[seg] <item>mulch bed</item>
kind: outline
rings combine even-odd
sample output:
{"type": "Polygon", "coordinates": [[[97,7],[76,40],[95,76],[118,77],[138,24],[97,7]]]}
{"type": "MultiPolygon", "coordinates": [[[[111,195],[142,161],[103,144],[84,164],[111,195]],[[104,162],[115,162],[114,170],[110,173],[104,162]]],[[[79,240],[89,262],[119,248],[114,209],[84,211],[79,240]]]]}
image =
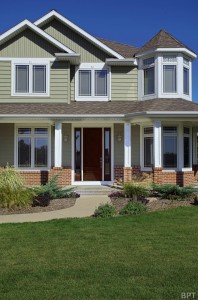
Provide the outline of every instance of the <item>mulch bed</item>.
{"type": "Polygon", "coordinates": [[[49,205],[45,207],[38,206],[34,207],[30,206],[25,208],[16,208],[14,209],[0,208],[0,215],[22,214],[33,213],[46,212],[58,210],[71,207],[75,205],[76,199],[77,198],[63,198],[61,199],[57,199],[51,200],[49,205]]]}
{"type": "MultiPolygon", "coordinates": [[[[146,203],[147,211],[151,211],[164,210],[170,208],[178,207],[183,206],[191,206],[193,203],[193,201],[180,201],[164,199],[154,198],[148,198],[144,201],[142,202],[146,203]]],[[[131,200],[127,198],[111,198],[111,202],[114,207],[119,211],[131,200]]]]}

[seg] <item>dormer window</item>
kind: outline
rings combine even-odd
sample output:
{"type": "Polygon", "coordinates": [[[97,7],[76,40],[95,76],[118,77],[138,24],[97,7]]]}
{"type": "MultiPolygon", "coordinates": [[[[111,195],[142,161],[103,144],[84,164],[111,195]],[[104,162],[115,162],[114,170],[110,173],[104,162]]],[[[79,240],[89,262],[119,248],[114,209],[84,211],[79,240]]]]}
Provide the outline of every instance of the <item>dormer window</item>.
{"type": "Polygon", "coordinates": [[[154,72],[155,74],[154,61],[154,57],[151,57],[143,60],[144,78],[144,95],[147,95],[154,94],[155,88],[155,83],[154,85],[155,80],[154,79],[155,77],[154,72]]]}
{"type": "Polygon", "coordinates": [[[163,58],[163,93],[176,93],[177,91],[177,59],[176,55],[164,55],[163,58]]]}

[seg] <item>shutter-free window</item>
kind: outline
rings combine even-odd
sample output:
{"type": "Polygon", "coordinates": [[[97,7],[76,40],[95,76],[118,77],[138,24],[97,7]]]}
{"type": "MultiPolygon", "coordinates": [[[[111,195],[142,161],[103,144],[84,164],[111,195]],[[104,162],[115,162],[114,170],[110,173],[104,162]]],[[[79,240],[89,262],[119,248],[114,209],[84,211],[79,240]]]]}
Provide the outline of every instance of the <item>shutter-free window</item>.
{"type": "Polygon", "coordinates": [[[107,96],[107,71],[105,70],[99,70],[95,71],[95,96],[107,96]]]}
{"type": "Polygon", "coordinates": [[[16,65],[16,74],[15,85],[15,89],[16,93],[29,93],[29,66],[27,65],[16,65]]]}
{"type": "Polygon", "coordinates": [[[166,93],[175,93],[177,88],[176,83],[176,65],[164,65],[163,68],[163,92],[166,93]]]}
{"type": "Polygon", "coordinates": [[[79,96],[91,96],[91,71],[89,70],[79,70],[79,96]]]}
{"type": "Polygon", "coordinates": [[[33,65],[33,93],[46,93],[46,66],[44,65],[33,65]]]}

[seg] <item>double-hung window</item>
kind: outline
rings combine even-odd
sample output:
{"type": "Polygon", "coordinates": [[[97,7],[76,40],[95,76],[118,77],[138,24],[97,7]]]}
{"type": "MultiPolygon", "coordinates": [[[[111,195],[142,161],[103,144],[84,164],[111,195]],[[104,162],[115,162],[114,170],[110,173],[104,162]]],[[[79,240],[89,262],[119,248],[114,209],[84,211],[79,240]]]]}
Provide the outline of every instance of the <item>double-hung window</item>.
{"type": "Polygon", "coordinates": [[[110,87],[109,72],[109,68],[103,65],[103,66],[99,64],[92,65],[86,64],[82,64],[79,69],[77,69],[75,77],[75,94],[76,100],[109,100],[110,98],[110,87]]]}
{"type": "Polygon", "coordinates": [[[184,127],[183,130],[184,139],[183,143],[184,151],[184,168],[186,168],[190,167],[191,163],[190,162],[190,128],[188,127],[184,127]]]}
{"type": "Polygon", "coordinates": [[[149,57],[151,58],[144,59],[143,62],[144,81],[144,95],[154,94],[155,92],[155,74],[154,61],[154,57],[149,57]]]}
{"type": "Polygon", "coordinates": [[[14,63],[13,68],[13,89],[12,94],[15,96],[48,96],[49,94],[49,83],[48,68],[48,64],[42,64],[44,63],[39,64],[35,63],[14,63]]]}
{"type": "Polygon", "coordinates": [[[16,163],[18,168],[36,168],[41,169],[49,167],[49,144],[50,142],[49,137],[50,135],[48,127],[18,127],[16,130],[16,138],[17,158],[16,163]]]}
{"type": "Polygon", "coordinates": [[[163,58],[163,93],[176,93],[177,91],[177,56],[175,55],[164,55],[163,58]]]}
{"type": "Polygon", "coordinates": [[[187,95],[189,95],[189,73],[190,63],[188,59],[187,58],[183,58],[183,93],[187,95]]]}
{"type": "Polygon", "coordinates": [[[153,127],[147,127],[145,128],[144,129],[144,166],[145,168],[149,168],[153,166],[153,127]]]}
{"type": "Polygon", "coordinates": [[[164,126],[163,129],[163,167],[166,168],[177,168],[177,127],[168,127],[164,126]]]}

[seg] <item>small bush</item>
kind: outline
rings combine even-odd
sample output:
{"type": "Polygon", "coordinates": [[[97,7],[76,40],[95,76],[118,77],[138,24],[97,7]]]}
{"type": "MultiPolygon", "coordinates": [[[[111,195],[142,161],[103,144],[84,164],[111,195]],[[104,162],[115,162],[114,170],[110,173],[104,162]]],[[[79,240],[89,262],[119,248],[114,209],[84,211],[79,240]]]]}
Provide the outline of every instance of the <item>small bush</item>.
{"type": "Polygon", "coordinates": [[[180,187],[177,185],[168,184],[164,185],[159,185],[153,184],[153,191],[156,192],[159,197],[163,199],[176,200],[185,200],[190,197],[195,193],[197,192],[197,190],[189,186],[184,187],[180,187]]]}
{"type": "Polygon", "coordinates": [[[45,207],[49,205],[50,203],[50,195],[47,193],[43,193],[45,194],[42,194],[35,196],[33,200],[32,207],[41,206],[41,207],[45,207]]]}
{"type": "Polygon", "coordinates": [[[146,188],[146,187],[143,186],[138,184],[130,183],[128,183],[124,185],[124,193],[127,198],[131,198],[135,201],[142,197],[144,197],[148,196],[148,192],[146,188]]]}
{"type": "Polygon", "coordinates": [[[51,199],[68,198],[68,194],[72,192],[72,188],[65,190],[64,190],[59,186],[58,185],[58,174],[56,175],[54,175],[49,182],[45,185],[40,186],[33,189],[35,193],[37,196],[41,196],[45,194],[48,194],[50,198],[51,199]]]}
{"type": "Polygon", "coordinates": [[[110,204],[106,203],[108,204],[102,204],[95,210],[94,215],[96,217],[103,218],[112,217],[116,214],[116,210],[115,207],[110,204]]]}
{"type": "Polygon", "coordinates": [[[138,215],[144,213],[146,211],[146,207],[143,203],[135,201],[131,201],[118,213],[121,215],[138,215]]]}
{"type": "Polygon", "coordinates": [[[0,206],[5,208],[24,207],[29,205],[33,202],[32,201],[34,194],[32,190],[25,188],[24,189],[23,181],[22,177],[20,175],[15,169],[10,167],[7,167],[5,168],[0,169],[0,206]]]}
{"type": "Polygon", "coordinates": [[[119,191],[114,191],[116,192],[111,192],[108,196],[108,197],[113,198],[120,198],[125,197],[124,193],[119,191]]]}

